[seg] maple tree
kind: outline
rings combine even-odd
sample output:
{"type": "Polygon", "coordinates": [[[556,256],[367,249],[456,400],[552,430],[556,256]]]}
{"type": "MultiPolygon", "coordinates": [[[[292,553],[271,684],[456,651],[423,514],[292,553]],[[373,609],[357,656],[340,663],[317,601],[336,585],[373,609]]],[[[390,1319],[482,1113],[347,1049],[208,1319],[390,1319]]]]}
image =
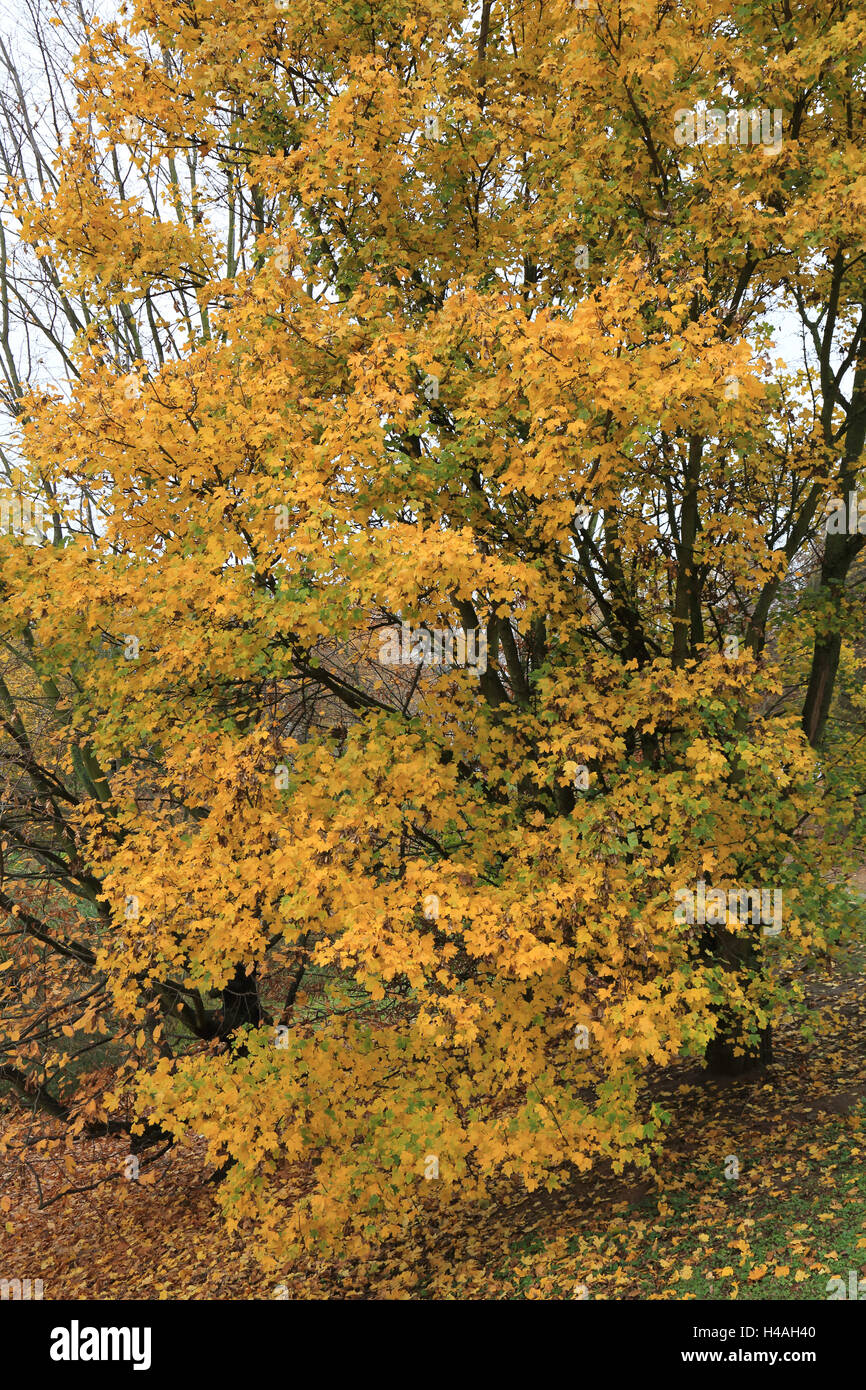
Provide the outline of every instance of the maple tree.
{"type": "Polygon", "coordinates": [[[306,1243],[396,1235],[453,1195],[484,1196],[506,1180],[555,1187],[573,1165],[649,1163],[666,1112],[642,1090],[647,1067],[690,1054],[732,1071],[769,1058],[772,1020],[799,999],[796,971],[850,931],[847,898],[829,880],[857,847],[858,753],[841,779],[822,753],[838,674],[856,687],[861,609],[851,582],[864,536],[822,533],[826,503],[857,488],[866,422],[861,162],[863,15],[856,5],[683,7],[642,3],[333,6],[141,1],[112,23],[90,23],[74,72],[76,100],[51,179],[36,187],[10,169],[6,210],[73,313],[60,387],[37,381],[12,391],[21,453],[10,484],[49,506],[53,528],[38,545],[2,539],[4,761],[18,780],[0,906],[11,916],[7,1082],[79,1128],[139,1126],[138,1147],[191,1133],[206,1137],[229,1223],[254,1219],[269,1268],[306,1243]],[[677,141],[678,112],[705,104],[746,111],[756,103],[783,112],[782,142],[677,141]],[[483,635],[484,663],[392,669],[378,638],[398,628],[483,635]],[[764,887],[782,893],[783,925],[678,918],[675,895],[701,884],[721,893],[764,887]],[[116,1073],[72,1092],[63,1035],[104,1046],[116,1073]],[[780,357],[767,315],[794,315],[808,340],[802,369],[780,357]]]}

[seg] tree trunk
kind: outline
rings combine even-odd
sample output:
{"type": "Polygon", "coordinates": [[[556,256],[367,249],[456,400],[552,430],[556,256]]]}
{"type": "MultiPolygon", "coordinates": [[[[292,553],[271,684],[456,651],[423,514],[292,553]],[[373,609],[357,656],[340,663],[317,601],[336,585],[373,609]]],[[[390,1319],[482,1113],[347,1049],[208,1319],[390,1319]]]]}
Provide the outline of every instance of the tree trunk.
{"type": "Polygon", "coordinates": [[[222,991],[223,1008],[217,1036],[225,1040],[238,1028],[248,1023],[258,1027],[262,1021],[262,1016],[256,970],[247,975],[243,966],[239,963],[231,980],[222,991]]]}
{"type": "MultiPolygon", "coordinates": [[[[758,1044],[748,1047],[741,1042],[742,1022],[728,1007],[722,1006],[718,1009],[716,1033],[705,1049],[705,1065],[709,1073],[718,1076],[739,1076],[772,1063],[772,1030],[769,1025],[759,1032],[758,1044]]],[[[731,933],[723,925],[707,926],[702,944],[703,953],[712,959],[722,962],[727,970],[745,976],[761,967],[755,941],[748,936],[731,933]]]]}
{"type": "Polygon", "coordinates": [[[769,1025],[760,1032],[757,1046],[735,1054],[732,1036],[732,1021],[728,1021],[728,1029],[720,1019],[719,1032],[708,1044],[705,1054],[705,1062],[708,1073],[717,1076],[735,1077],[769,1065],[773,1062],[772,1047],[772,1030],[769,1025]]]}

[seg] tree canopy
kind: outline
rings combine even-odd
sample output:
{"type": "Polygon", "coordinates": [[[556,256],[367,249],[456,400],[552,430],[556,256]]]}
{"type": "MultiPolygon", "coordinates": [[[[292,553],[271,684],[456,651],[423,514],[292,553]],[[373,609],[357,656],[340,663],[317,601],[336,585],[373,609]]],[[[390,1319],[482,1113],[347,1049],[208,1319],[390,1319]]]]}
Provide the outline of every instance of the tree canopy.
{"type": "Polygon", "coordinates": [[[858,490],[866,428],[863,80],[866,16],[854,3],[522,3],[140,0],[109,23],[57,15],[79,38],[68,113],[46,137],[7,124],[3,283],[8,502],[45,508],[44,532],[1,538],[3,834],[5,1081],[75,1132],[129,1131],[137,1151],[193,1133],[206,1137],[229,1224],[253,1220],[266,1268],[325,1241],[356,1248],[431,1220],[440,1202],[491,1195],[504,1183],[553,1187],[602,1160],[648,1165],[666,1113],[644,1093],[647,1068],[690,1055],[731,1071],[769,1057],[773,1019],[800,999],[797,971],[850,933],[849,904],[837,881],[863,833],[861,530],[825,525],[827,509],[858,490]],[[50,343],[55,373],[22,372],[17,320],[50,343]],[[449,634],[450,659],[424,663],[424,635],[449,634]],[[735,906],[765,892],[781,916],[735,906]],[[91,1048],[112,1067],[111,1081],[85,1064],[91,1048]]]}

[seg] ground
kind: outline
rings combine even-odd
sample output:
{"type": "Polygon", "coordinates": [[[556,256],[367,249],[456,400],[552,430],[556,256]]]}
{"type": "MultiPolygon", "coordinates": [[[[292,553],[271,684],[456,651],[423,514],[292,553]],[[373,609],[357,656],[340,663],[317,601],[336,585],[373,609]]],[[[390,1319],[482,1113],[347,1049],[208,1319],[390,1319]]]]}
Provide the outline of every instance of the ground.
{"type": "MultiPolygon", "coordinates": [[[[866,953],[862,947],[805,977],[810,1000],[819,1011],[814,1038],[804,1041],[789,1024],[777,1032],[774,1065],[763,1076],[726,1082],[707,1080],[684,1063],[652,1078],[653,1090],[672,1114],[654,1174],[584,1175],[556,1194],[517,1191],[484,1214],[456,1208],[422,1261],[414,1251],[389,1250],[379,1261],[341,1265],[310,1261],[284,1276],[290,1298],[416,1298],[767,1299],[826,1300],[836,1276],[848,1292],[851,1270],[866,1281],[866,953]]],[[[276,1297],[276,1280],[263,1277],[244,1238],[226,1236],[199,1147],[191,1145],[158,1161],[151,1184],[116,1181],[89,1192],[90,1176],[112,1151],[120,1170],[127,1147],[112,1140],[82,1142],[67,1173],[35,1159],[27,1168],[9,1160],[0,1169],[0,1275],[43,1279],[45,1299],[125,1300],[137,1298],[235,1300],[276,1297]],[[62,1186],[85,1190],[52,1203],[62,1186]]]]}

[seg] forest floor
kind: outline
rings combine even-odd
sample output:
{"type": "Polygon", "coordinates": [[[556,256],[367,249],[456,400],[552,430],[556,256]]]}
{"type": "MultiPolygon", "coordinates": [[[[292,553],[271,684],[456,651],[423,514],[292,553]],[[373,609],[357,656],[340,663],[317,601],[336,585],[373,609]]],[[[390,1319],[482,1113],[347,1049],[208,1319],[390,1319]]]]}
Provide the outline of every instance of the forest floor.
{"type": "MultiPolygon", "coordinates": [[[[512,1198],[482,1212],[455,1209],[421,1264],[413,1250],[394,1249],[376,1263],[303,1262],[285,1277],[290,1298],[703,1299],[825,1300],[855,1277],[866,1279],[866,954],[862,947],[843,955],[832,968],[804,976],[808,998],[820,1014],[811,1041],[782,1025],[775,1038],[775,1064],[756,1079],[709,1080],[685,1063],[665,1069],[653,1080],[653,1092],[671,1114],[661,1153],[650,1176],[583,1175],[554,1195],[515,1189],[512,1198]],[[740,1167],[736,1179],[725,1175],[733,1157],[740,1167]]],[[[198,1144],[176,1149],[153,1168],[155,1182],[109,1182],[90,1192],[88,1175],[113,1152],[120,1167],[126,1147],[114,1139],[81,1142],[68,1169],[0,1162],[0,1277],[42,1278],[45,1298],[94,1300],[165,1299],[239,1300],[276,1297],[274,1278],[264,1278],[243,1238],[226,1235],[198,1144]],[[53,1202],[69,1186],[84,1189],[53,1202]]]]}

